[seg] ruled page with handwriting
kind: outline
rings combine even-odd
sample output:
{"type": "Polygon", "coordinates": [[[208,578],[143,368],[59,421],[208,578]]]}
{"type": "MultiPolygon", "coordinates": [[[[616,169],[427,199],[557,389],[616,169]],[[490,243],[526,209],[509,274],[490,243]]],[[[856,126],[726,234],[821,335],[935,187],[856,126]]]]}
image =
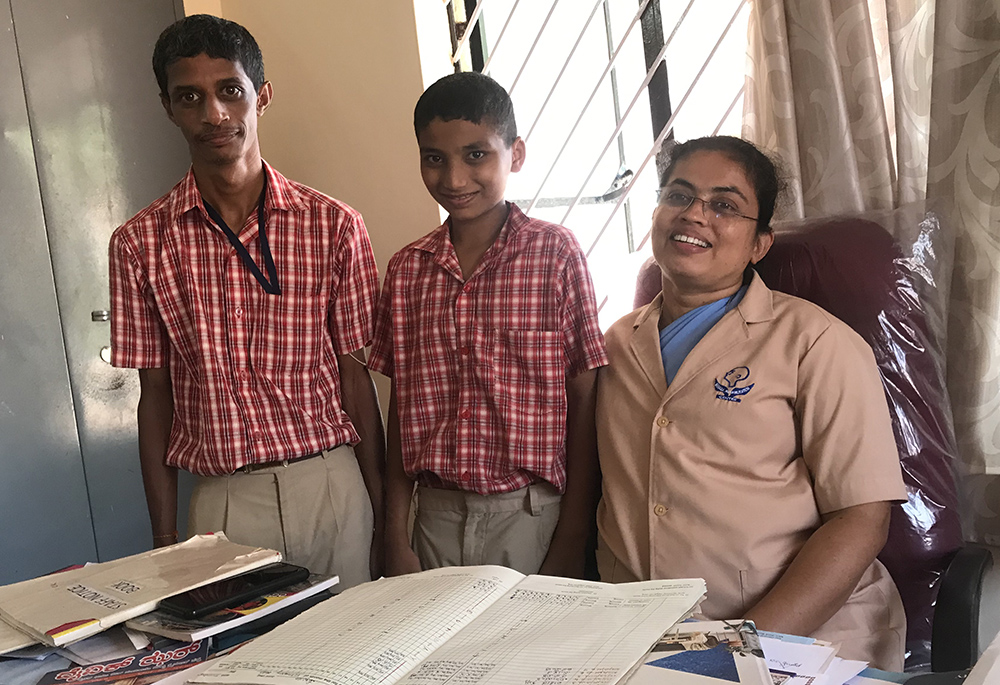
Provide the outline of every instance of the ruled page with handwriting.
{"type": "Polygon", "coordinates": [[[703,580],[652,581],[617,585],[541,576],[529,576],[442,647],[427,658],[401,682],[406,685],[611,685],[627,675],[665,631],[688,614],[706,592],[703,580]]]}
{"type": "Polygon", "coordinates": [[[706,592],[703,580],[650,581],[617,585],[540,576],[527,576],[498,566],[439,569],[360,585],[308,611],[241,649],[192,679],[192,683],[220,685],[462,685],[612,685],[630,672],[660,635],[691,611],[706,592]]]}
{"type": "Polygon", "coordinates": [[[392,685],[524,577],[521,573],[501,567],[462,567],[431,570],[418,574],[383,579],[352,588],[332,599],[322,603],[226,657],[193,681],[199,683],[282,685],[392,685]]]}

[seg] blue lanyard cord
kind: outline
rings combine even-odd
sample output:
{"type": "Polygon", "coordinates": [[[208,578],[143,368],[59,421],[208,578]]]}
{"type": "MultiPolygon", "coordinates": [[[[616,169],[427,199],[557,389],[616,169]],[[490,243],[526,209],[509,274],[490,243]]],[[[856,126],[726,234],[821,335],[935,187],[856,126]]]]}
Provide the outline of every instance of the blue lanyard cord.
{"type": "Polygon", "coordinates": [[[266,235],[265,214],[264,208],[267,185],[267,179],[265,174],[263,187],[258,203],[258,227],[260,239],[262,258],[268,274],[266,279],[245,247],[240,241],[237,236],[228,226],[216,209],[203,199],[204,205],[211,219],[225,234],[245,265],[268,294],[277,295],[282,294],[275,266],[266,235]]]}

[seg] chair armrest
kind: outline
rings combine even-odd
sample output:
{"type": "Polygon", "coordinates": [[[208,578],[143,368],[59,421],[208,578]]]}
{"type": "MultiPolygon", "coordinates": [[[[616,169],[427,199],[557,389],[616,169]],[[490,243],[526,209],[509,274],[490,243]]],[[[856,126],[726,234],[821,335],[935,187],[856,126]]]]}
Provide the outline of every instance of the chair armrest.
{"type": "Polygon", "coordinates": [[[953,671],[938,673],[927,673],[915,675],[909,678],[905,681],[905,685],[962,685],[968,675],[968,670],[953,671]]]}
{"type": "Polygon", "coordinates": [[[983,581],[986,573],[992,567],[992,555],[986,548],[967,546],[959,549],[945,571],[938,594],[934,613],[932,631],[931,667],[933,672],[956,671],[971,668],[979,657],[979,616],[983,581]]]}

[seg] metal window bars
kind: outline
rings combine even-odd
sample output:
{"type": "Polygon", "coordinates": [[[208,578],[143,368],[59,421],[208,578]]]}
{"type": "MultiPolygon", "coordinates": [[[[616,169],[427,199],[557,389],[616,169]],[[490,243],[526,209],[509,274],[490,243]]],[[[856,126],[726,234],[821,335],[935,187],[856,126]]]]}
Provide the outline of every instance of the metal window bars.
{"type": "MultiPolygon", "coordinates": [[[[689,0],[666,39],[662,39],[662,21],[659,15],[660,0],[636,0],[639,7],[619,39],[612,40],[608,0],[597,0],[591,5],[574,0],[581,13],[589,10],[589,14],[528,128],[525,141],[531,138],[578,51],[585,35],[603,6],[609,56],[600,73],[596,75],[589,96],[562,138],[562,143],[530,200],[514,200],[528,212],[535,208],[567,207],[561,221],[564,225],[578,205],[615,204],[604,224],[585,251],[588,257],[592,255],[614,221],[622,205],[626,206],[625,220],[629,251],[642,250],[649,237],[648,231],[637,247],[633,244],[627,200],[651,159],[655,158],[666,140],[672,136],[674,123],[746,4],[747,0],[741,0],[677,106],[671,111],[664,68],[667,49],[680,31],[696,0],[689,0]],[[600,148],[589,171],[573,197],[545,197],[544,191],[585,116],[603,87],[611,86],[617,123],[600,148]],[[656,100],[659,112],[652,112],[653,139],[638,170],[633,172],[626,159],[622,138],[622,130],[644,93],[648,91],[651,103],[656,100]],[[615,75],[616,64],[637,23],[641,26],[646,54],[646,74],[630,99],[625,111],[620,113],[618,84],[615,75]],[[584,196],[585,191],[609,149],[617,140],[620,165],[606,192],[595,196],[584,196]],[[649,32],[650,16],[657,24],[658,35],[649,32]]],[[[488,73],[501,52],[521,0],[514,0],[495,41],[487,46],[482,24],[491,4],[499,5],[495,0],[444,0],[453,29],[452,62],[458,71],[465,64],[482,65],[481,71],[488,73]],[[477,39],[473,40],[474,29],[479,27],[477,39]]],[[[560,0],[552,0],[552,4],[532,42],[507,91],[512,92],[521,80],[529,61],[539,47],[560,0]]],[[[741,99],[743,92],[741,87],[715,128],[716,134],[741,99]]]]}

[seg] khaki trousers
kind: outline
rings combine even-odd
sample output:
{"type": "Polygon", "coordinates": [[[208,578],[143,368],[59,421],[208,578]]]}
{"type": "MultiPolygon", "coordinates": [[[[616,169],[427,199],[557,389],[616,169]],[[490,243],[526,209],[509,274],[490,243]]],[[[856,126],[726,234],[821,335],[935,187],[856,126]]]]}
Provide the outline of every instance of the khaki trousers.
{"type": "Polygon", "coordinates": [[[448,566],[497,565],[509,567],[525,574],[537,573],[546,555],[559,515],[561,496],[549,483],[538,483],[514,492],[486,495],[470,492],[417,487],[417,501],[413,535],[413,548],[425,570],[448,566]]]}
{"type": "Polygon", "coordinates": [[[303,566],[315,573],[340,576],[339,590],[370,580],[369,561],[373,527],[373,515],[370,501],[352,446],[344,445],[325,452],[320,456],[283,466],[279,464],[249,473],[237,472],[231,475],[197,478],[190,504],[188,536],[222,530],[232,542],[278,550],[286,561],[303,566]]]}

